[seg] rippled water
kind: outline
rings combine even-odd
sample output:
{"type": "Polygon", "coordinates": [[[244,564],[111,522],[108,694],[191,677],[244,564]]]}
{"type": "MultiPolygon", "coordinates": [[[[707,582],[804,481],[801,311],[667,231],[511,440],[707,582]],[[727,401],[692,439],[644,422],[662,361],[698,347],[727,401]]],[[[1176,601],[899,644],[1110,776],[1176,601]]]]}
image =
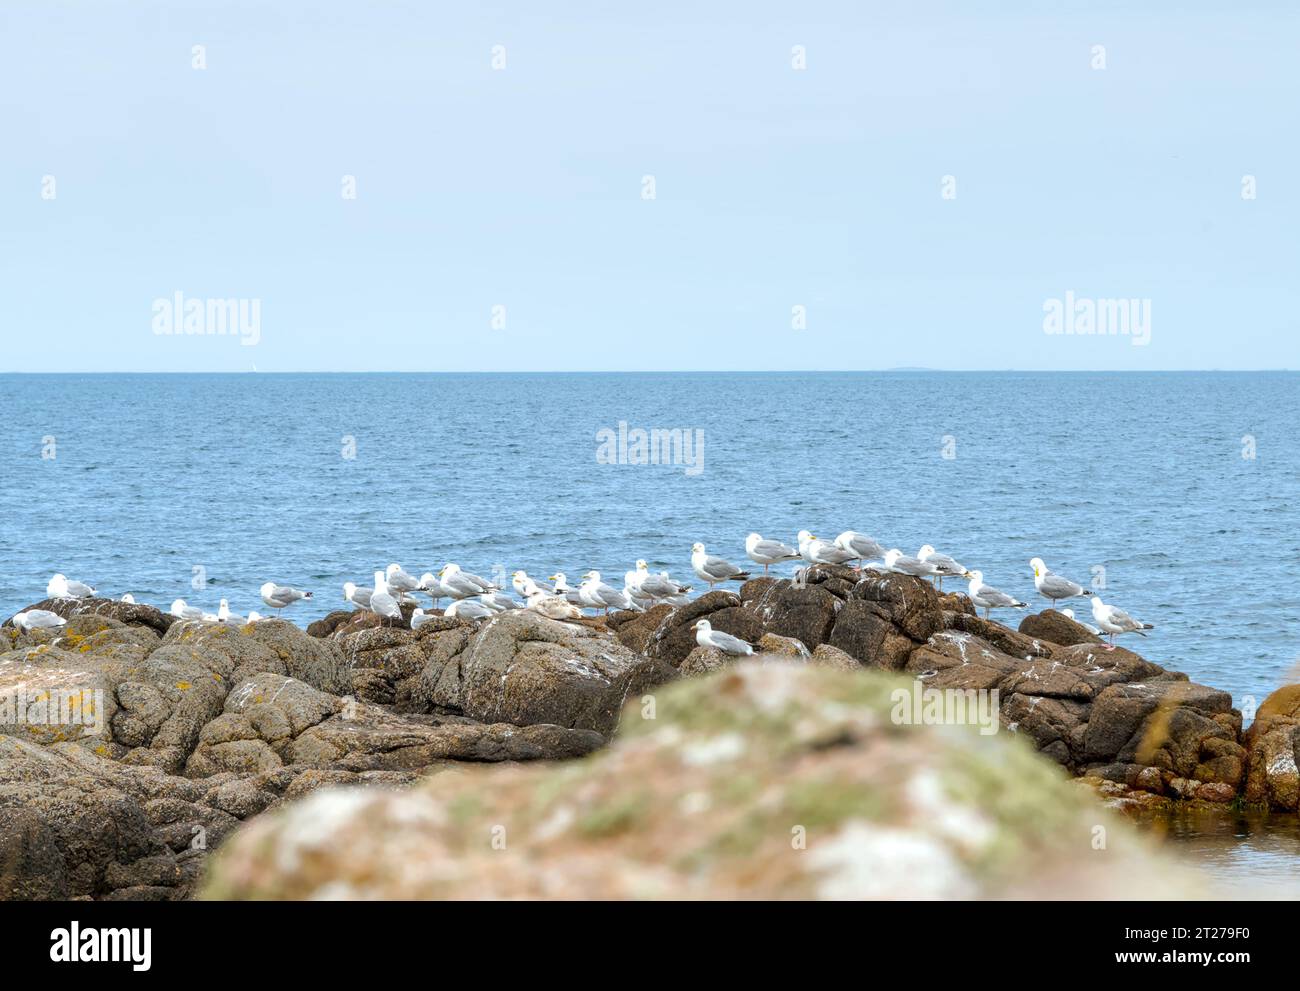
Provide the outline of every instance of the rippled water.
{"type": "Polygon", "coordinates": [[[617,582],[638,556],[685,579],[693,540],[740,562],[749,530],[790,540],[801,527],[829,537],[852,526],[913,553],[925,541],[985,572],[987,581],[1025,598],[1034,595],[1027,559],[1042,555],[1053,569],[1086,582],[1104,566],[1108,598],[1158,626],[1138,650],[1205,683],[1259,699],[1284,680],[1297,659],[1300,463],[1298,377],[1291,374],[904,373],[758,374],[0,376],[4,418],[0,608],[6,615],[42,597],[51,571],[97,583],[102,592],[165,604],[179,596],[213,609],[224,595],[235,610],[263,609],[255,590],[268,578],[313,588],[317,599],[291,613],[301,623],[342,605],[340,586],[394,560],[417,573],[452,560],[481,573],[523,567],[534,575],[599,569],[617,582]],[[704,430],[704,471],[691,476],[684,466],[597,464],[597,431],[622,421],[632,427],[704,430]],[[207,588],[191,589],[194,567],[206,569],[207,588]],[[1246,434],[1255,437],[1257,459],[1241,457],[1246,434]],[[54,438],[56,458],[41,458],[46,436],[54,438]],[[356,458],[342,456],[347,435],[356,438],[356,458]]]}
{"type": "Polygon", "coordinates": [[[1295,869],[1300,860],[1300,816],[1285,814],[1210,812],[1169,816],[1139,821],[1142,829],[1163,839],[1168,852],[1191,865],[1209,878],[1214,892],[1225,897],[1293,900],[1300,899],[1300,873],[1295,869]]]}

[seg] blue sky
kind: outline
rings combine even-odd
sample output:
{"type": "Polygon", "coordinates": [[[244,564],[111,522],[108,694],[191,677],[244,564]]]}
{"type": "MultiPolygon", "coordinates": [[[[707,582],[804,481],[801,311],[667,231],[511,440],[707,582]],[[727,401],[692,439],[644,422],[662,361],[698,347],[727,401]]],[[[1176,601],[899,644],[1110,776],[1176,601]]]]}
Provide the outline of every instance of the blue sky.
{"type": "Polygon", "coordinates": [[[1280,3],[1025,3],[600,3],[14,2],[0,6],[0,295],[5,343],[0,371],[847,369],[1143,369],[1300,367],[1299,7],[1280,3]],[[1151,344],[1137,347],[1127,337],[1045,335],[1043,304],[1065,295],[1150,299],[1151,344]],[[152,302],[175,294],[261,300],[260,340],[154,334],[152,302]],[[1241,198],[1243,175],[1256,176],[1257,199],[1241,198]],[[192,69],[192,46],[205,45],[206,69],[192,69]],[[356,200],[341,196],[343,175],[356,176],[356,200]],[[807,328],[791,327],[793,306],[806,306],[807,328]],[[807,69],[790,67],[794,45],[805,47],[807,69]],[[956,199],[940,196],[943,176],[956,177],[956,199]],[[655,176],[655,199],[642,199],[642,176],[655,176]],[[492,69],[494,45],[505,46],[506,69],[492,69]],[[1106,68],[1092,69],[1093,45],[1104,45],[1106,68]],[[56,198],[42,199],[42,176],[54,176],[56,198]],[[490,326],[494,306],[505,306],[505,328],[490,326]]]}

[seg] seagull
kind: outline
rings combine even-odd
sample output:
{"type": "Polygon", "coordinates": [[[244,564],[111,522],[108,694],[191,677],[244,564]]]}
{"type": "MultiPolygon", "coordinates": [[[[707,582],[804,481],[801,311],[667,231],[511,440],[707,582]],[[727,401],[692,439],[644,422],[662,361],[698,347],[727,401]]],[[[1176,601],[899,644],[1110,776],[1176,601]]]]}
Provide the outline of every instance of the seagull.
{"type": "Polygon", "coordinates": [[[437,576],[429,572],[421,574],[418,590],[430,596],[435,607],[447,593],[437,576]]]}
{"type": "Polygon", "coordinates": [[[131,593],[125,593],[119,601],[126,604],[135,604],[136,601],[131,593]]]}
{"type": "Polygon", "coordinates": [[[219,605],[219,609],[217,615],[217,621],[224,624],[232,623],[243,625],[245,621],[238,615],[230,612],[227,599],[221,598],[219,605]]]}
{"type": "Polygon", "coordinates": [[[452,603],[445,612],[445,616],[472,620],[489,618],[497,614],[494,610],[476,598],[462,598],[452,603]]]}
{"type": "Polygon", "coordinates": [[[416,608],[413,612],[410,620],[411,630],[418,630],[423,626],[437,617],[430,613],[426,613],[422,608],[416,608]]]}
{"type": "Polygon", "coordinates": [[[983,575],[981,571],[975,570],[968,573],[970,579],[968,589],[970,598],[973,604],[985,609],[985,618],[988,620],[991,608],[1027,608],[1027,603],[1018,601],[1013,597],[997,589],[983,584],[983,575]]]}
{"type": "Polygon", "coordinates": [[[352,582],[348,582],[343,585],[343,592],[345,600],[350,602],[364,609],[370,609],[372,594],[372,590],[367,588],[360,588],[352,582]]]}
{"type": "Polygon", "coordinates": [[[696,542],[692,547],[691,563],[693,569],[699,578],[707,582],[712,590],[715,584],[734,580],[741,581],[749,579],[749,573],[743,571],[727,560],[707,554],[704,543],[696,542]]]}
{"type": "Polygon", "coordinates": [[[692,629],[696,630],[696,641],[698,645],[715,648],[725,654],[735,656],[749,656],[754,654],[754,648],[748,643],[727,633],[713,630],[708,620],[701,619],[695,623],[692,629]]]}
{"type": "Polygon", "coordinates": [[[402,619],[401,609],[397,599],[387,591],[387,581],[385,572],[377,570],[374,573],[374,586],[371,592],[369,609],[379,616],[400,620],[402,619]]]}
{"type": "Polygon", "coordinates": [[[202,620],[205,614],[202,609],[187,604],[184,599],[179,598],[174,600],[169,611],[174,616],[183,620],[192,621],[202,620]]]}
{"type": "Polygon", "coordinates": [[[1145,630],[1154,629],[1153,625],[1136,619],[1120,608],[1103,603],[1099,597],[1092,598],[1092,610],[1093,618],[1101,629],[1110,636],[1110,650],[1114,650],[1114,637],[1118,634],[1135,632],[1144,637],[1146,636],[1145,630]]]}
{"type": "Polygon", "coordinates": [[[797,535],[800,556],[810,564],[841,565],[855,559],[855,553],[830,542],[819,539],[806,530],[801,530],[797,535]]]}
{"type": "Polygon", "coordinates": [[[62,573],[55,573],[47,585],[47,598],[81,598],[95,595],[95,589],[89,585],[81,582],[67,579],[62,573]]]}
{"type": "Polygon", "coordinates": [[[603,609],[606,616],[611,606],[622,609],[630,609],[631,601],[626,594],[602,582],[600,572],[593,570],[584,575],[584,580],[578,591],[583,605],[596,609],[603,609]]]}
{"type": "Polygon", "coordinates": [[[260,589],[261,599],[266,605],[278,611],[300,600],[312,598],[312,593],[289,586],[278,585],[272,582],[265,582],[260,589]]]}
{"type": "Polygon", "coordinates": [[[386,579],[389,593],[395,596],[399,596],[403,593],[418,590],[421,583],[411,575],[403,570],[398,563],[390,563],[386,570],[386,579]]]}
{"type": "Polygon", "coordinates": [[[247,622],[250,624],[257,622],[263,619],[260,613],[254,610],[251,610],[247,617],[247,622]]]}
{"type": "Polygon", "coordinates": [[[1067,608],[1060,611],[1062,615],[1076,623],[1095,636],[1102,636],[1102,630],[1088,623],[1082,621],[1076,617],[1072,609],[1067,608]]]}
{"type": "Polygon", "coordinates": [[[1092,595],[1093,593],[1077,583],[1049,571],[1041,558],[1035,557],[1030,562],[1034,575],[1035,586],[1039,594],[1049,599],[1053,609],[1058,601],[1082,595],[1092,595]]]}
{"type": "Polygon", "coordinates": [[[563,620],[578,619],[582,617],[581,609],[558,595],[548,595],[538,588],[527,600],[527,608],[547,618],[555,620],[563,620]]]}
{"type": "Polygon", "coordinates": [[[457,599],[463,599],[498,590],[497,586],[478,576],[461,570],[458,564],[448,562],[439,573],[442,589],[450,596],[457,599]]]}
{"type": "Polygon", "coordinates": [[[746,539],[745,546],[747,556],[752,560],[764,566],[764,575],[768,574],[769,565],[799,558],[799,553],[796,549],[777,540],[766,540],[757,533],[750,533],[746,539]]]}
{"type": "Polygon", "coordinates": [[[512,573],[512,585],[516,592],[526,600],[536,591],[548,594],[550,590],[539,584],[522,569],[512,573]]]}
{"type": "Polygon", "coordinates": [[[649,576],[647,561],[638,558],[634,569],[625,573],[624,593],[634,598],[644,597],[641,592],[641,582],[649,576]]]}
{"type": "Polygon", "coordinates": [[[883,559],[886,550],[875,538],[852,530],[842,532],[835,540],[834,544],[841,549],[849,552],[853,555],[852,559],[858,562],[856,569],[861,572],[864,561],[883,559]]]}
{"type": "Polygon", "coordinates": [[[675,605],[683,604],[686,599],[686,593],[690,591],[691,586],[684,586],[670,579],[667,571],[663,571],[657,575],[649,574],[640,581],[640,588],[643,594],[658,602],[665,602],[675,605]]]}
{"type": "Polygon", "coordinates": [[[64,618],[49,610],[35,609],[31,610],[24,610],[13,616],[12,621],[15,627],[25,632],[37,629],[52,629],[64,626],[67,622],[64,618]]]}
{"type": "Polygon", "coordinates": [[[936,573],[939,588],[942,589],[942,580],[944,576],[961,577],[967,575],[967,569],[954,559],[947,555],[936,552],[932,545],[926,544],[919,549],[916,559],[930,564],[937,569],[936,573]]]}
{"type": "Polygon", "coordinates": [[[899,549],[895,548],[888,551],[884,556],[884,562],[886,569],[896,573],[918,577],[929,577],[937,574],[938,570],[936,566],[926,561],[903,555],[899,549]]]}
{"type": "Polygon", "coordinates": [[[554,594],[562,597],[568,602],[581,608],[584,604],[580,596],[580,590],[572,588],[567,585],[567,579],[563,571],[550,576],[549,580],[554,581],[554,594]]]}
{"type": "Polygon", "coordinates": [[[502,612],[521,608],[518,602],[506,594],[498,592],[480,594],[476,599],[494,612],[502,612]]]}

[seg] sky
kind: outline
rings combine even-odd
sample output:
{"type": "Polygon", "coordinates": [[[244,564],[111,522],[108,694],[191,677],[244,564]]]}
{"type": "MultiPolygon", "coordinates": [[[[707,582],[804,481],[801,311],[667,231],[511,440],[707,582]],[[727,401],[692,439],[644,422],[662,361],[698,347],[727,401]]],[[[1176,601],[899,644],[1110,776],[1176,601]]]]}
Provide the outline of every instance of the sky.
{"type": "Polygon", "coordinates": [[[1268,369],[1300,367],[1300,6],[1292,2],[763,2],[312,3],[4,0],[0,15],[0,371],[419,371],[939,369],[1268,369]],[[1047,333],[1051,300],[1074,309],[1104,299],[1132,300],[1144,334],[1047,333]],[[206,301],[242,300],[246,320],[222,327],[206,301]],[[189,328],[232,333],[163,333],[191,300],[201,311],[189,328]]]}

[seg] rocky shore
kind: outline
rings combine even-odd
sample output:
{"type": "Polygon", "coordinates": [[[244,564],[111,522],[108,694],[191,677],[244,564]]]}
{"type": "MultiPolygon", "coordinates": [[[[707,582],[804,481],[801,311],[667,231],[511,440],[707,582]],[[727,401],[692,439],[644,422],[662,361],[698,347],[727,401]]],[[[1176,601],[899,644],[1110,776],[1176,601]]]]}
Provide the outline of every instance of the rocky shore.
{"type": "Polygon", "coordinates": [[[417,631],[366,612],[335,612],[304,630],[277,619],[237,627],[177,620],[148,606],[91,598],[38,602],[69,620],[57,631],[0,630],[0,774],[0,895],[7,898],[182,899],[192,897],[1019,897],[1195,895],[1198,883],[1164,862],[1095,796],[1117,806],[1173,802],[1297,811],[1300,685],[1275,691],[1246,733],[1227,693],[1194,683],[1122,647],[1110,652],[1084,628],[1053,610],[1025,617],[1018,630],[979,618],[964,594],[940,594],[920,579],[818,565],[802,584],[766,577],[680,605],[562,624],[521,609],[478,623],[440,616],[417,631]],[[997,691],[999,733],[984,735],[977,726],[901,725],[890,709],[896,689],[997,691]],[[746,663],[696,645],[691,627],[698,618],[761,648],[746,663]],[[12,699],[75,699],[94,719],[35,720],[12,699]]]}

